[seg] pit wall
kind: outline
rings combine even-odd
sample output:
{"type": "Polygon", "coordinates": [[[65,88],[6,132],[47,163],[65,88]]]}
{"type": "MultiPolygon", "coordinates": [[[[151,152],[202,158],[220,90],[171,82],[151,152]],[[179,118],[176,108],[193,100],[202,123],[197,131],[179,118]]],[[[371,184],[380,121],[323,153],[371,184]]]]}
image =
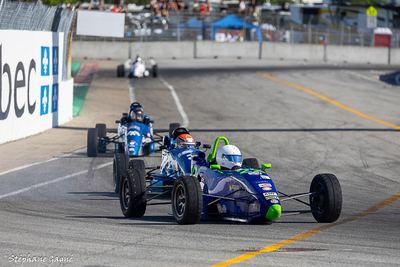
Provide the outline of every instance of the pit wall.
{"type": "Polygon", "coordinates": [[[391,64],[398,64],[400,61],[400,49],[391,49],[389,57],[389,50],[386,48],[351,46],[319,45],[277,43],[265,42],[261,43],[255,42],[247,42],[221,43],[212,41],[180,42],[104,42],[74,41],[72,44],[72,58],[79,58],[107,59],[120,60],[124,60],[135,57],[138,53],[142,58],[169,59],[174,58],[178,59],[191,58],[235,58],[240,57],[244,59],[249,59],[253,58],[290,60],[321,61],[336,63],[384,64],[389,64],[389,58],[391,64]]]}
{"type": "Polygon", "coordinates": [[[73,101],[73,79],[62,80],[63,67],[64,33],[11,30],[0,30],[0,144],[36,134],[65,123],[72,119],[73,101]]]}

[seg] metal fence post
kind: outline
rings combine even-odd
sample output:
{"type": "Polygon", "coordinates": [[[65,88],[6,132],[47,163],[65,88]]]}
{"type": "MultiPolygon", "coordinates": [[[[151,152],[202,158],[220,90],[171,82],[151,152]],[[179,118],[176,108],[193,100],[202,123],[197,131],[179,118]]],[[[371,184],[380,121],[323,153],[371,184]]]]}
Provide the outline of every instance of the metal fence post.
{"type": "Polygon", "coordinates": [[[197,57],[197,43],[196,45],[197,39],[195,38],[197,38],[195,35],[194,40],[194,59],[198,58],[197,57]]]}
{"type": "Polygon", "coordinates": [[[259,59],[263,58],[262,57],[262,39],[259,43],[259,59]]]}

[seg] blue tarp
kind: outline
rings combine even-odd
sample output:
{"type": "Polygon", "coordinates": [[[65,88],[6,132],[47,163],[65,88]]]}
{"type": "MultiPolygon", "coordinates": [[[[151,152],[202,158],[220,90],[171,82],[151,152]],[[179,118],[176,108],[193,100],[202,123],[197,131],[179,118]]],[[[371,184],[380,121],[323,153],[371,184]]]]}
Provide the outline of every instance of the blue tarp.
{"type": "Polygon", "coordinates": [[[194,18],[189,20],[185,23],[181,23],[179,26],[182,28],[186,27],[193,28],[202,28],[203,26],[203,22],[200,20],[198,20],[194,18]]]}
{"type": "Polygon", "coordinates": [[[259,26],[255,26],[247,22],[245,22],[241,19],[233,15],[229,15],[212,23],[212,33],[211,38],[213,41],[215,37],[215,33],[218,28],[237,29],[241,29],[245,28],[248,29],[252,29],[252,28],[256,29],[256,32],[259,42],[262,42],[262,37],[261,32],[259,26]]]}

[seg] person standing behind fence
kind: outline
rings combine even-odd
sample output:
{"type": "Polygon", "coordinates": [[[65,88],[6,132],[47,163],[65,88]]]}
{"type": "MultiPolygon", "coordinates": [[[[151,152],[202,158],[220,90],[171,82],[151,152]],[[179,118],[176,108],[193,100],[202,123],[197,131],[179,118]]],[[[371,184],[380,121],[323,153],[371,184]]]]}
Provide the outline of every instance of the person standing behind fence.
{"type": "Polygon", "coordinates": [[[250,5],[249,3],[248,10],[250,15],[254,15],[254,14],[257,10],[256,0],[251,0],[250,5]]]}
{"type": "Polygon", "coordinates": [[[184,2],[183,2],[180,0],[176,0],[175,3],[177,7],[180,12],[183,12],[185,8],[185,6],[184,2]]]}
{"type": "Polygon", "coordinates": [[[239,4],[238,5],[238,14],[245,14],[247,10],[246,3],[245,4],[244,0],[240,0],[239,4]]]}
{"type": "Polygon", "coordinates": [[[102,0],[91,0],[89,5],[88,10],[104,10],[104,1],[102,0]]]}
{"type": "Polygon", "coordinates": [[[225,3],[224,4],[224,0],[221,0],[220,7],[220,13],[223,14],[227,13],[228,11],[229,6],[225,3]]]}
{"type": "Polygon", "coordinates": [[[128,13],[128,10],[126,4],[125,5],[124,0],[120,0],[120,2],[117,9],[118,13],[128,13]]]}
{"type": "Polygon", "coordinates": [[[169,11],[173,11],[178,12],[178,8],[174,2],[172,1],[174,0],[168,0],[168,2],[166,6],[167,6],[167,10],[169,11]]]}

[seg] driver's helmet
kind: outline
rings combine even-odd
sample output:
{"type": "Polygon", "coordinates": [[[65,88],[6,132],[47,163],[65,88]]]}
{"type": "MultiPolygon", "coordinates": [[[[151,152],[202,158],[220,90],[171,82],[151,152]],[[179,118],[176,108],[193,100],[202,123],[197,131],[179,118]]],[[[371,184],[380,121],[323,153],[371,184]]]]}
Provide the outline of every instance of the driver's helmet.
{"type": "Polygon", "coordinates": [[[138,56],[137,55],[136,62],[141,62],[143,60],[138,56]]]}
{"type": "Polygon", "coordinates": [[[216,163],[225,169],[239,169],[242,165],[242,158],[240,150],[236,146],[232,145],[226,145],[221,148],[218,151],[216,155],[216,163]]]}
{"type": "Polygon", "coordinates": [[[188,148],[195,148],[195,142],[193,137],[189,134],[182,134],[178,136],[175,141],[175,148],[179,149],[188,148]]]}
{"type": "Polygon", "coordinates": [[[131,104],[130,112],[129,115],[132,121],[136,121],[142,123],[144,120],[144,114],[143,110],[141,106],[138,102],[135,102],[131,104]]]}

